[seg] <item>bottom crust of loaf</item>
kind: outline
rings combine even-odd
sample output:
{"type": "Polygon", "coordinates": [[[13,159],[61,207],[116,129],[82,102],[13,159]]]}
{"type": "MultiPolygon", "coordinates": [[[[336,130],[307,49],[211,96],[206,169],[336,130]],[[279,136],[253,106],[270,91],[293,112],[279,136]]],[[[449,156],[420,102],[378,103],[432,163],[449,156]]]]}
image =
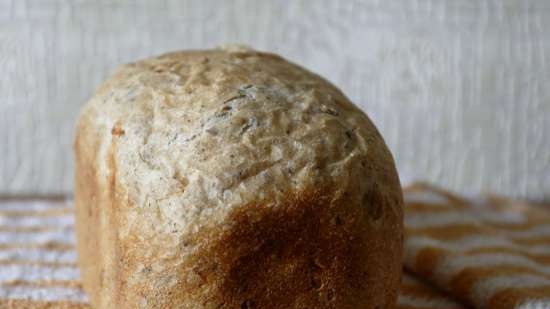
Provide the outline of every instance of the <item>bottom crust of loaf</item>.
{"type": "MultiPolygon", "coordinates": [[[[83,270],[83,284],[96,308],[264,308],[350,308],[391,308],[394,304],[400,279],[401,257],[401,242],[399,218],[384,221],[396,224],[376,225],[366,208],[346,199],[345,195],[316,190],[310,190],[293,195],[279,205],[267,202],[238,206],[227,218],[222,226],[212,226],[186,238],[186,246],[197,248],[193,253],[178,261],[172,260],[165,261],[160,272],[150,269],[136,280],[135,269],[143,269],[154,263],[138,250],[123,253],[124,244],[115,236],[120,211],[128,207],[121,199],[101,204],[101,199],[77,198],[80,265],[83,270]],[[114,216],[115,220],[107,220],[109,234],[97,230],[104,209],[114,211],[106,217],[114,216]],[[105,234],[107,246],[98,244],[91,233],[105,234]],[[169,280],[177,284],[162,285],[169,280]]],[[[166,250],[161,243],[132,243],[133,248],[152,248],[156,251],[166,250]]],[[[382,215],[392,215],[391,211],[382,211],[382,215]]]]}

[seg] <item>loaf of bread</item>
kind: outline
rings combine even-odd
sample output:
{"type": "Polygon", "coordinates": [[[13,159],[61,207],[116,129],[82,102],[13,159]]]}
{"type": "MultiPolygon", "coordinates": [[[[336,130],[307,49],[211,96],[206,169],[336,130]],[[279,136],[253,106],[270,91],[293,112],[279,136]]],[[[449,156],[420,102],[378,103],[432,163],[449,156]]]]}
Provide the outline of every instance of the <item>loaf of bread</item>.
{"type": "Polygon", "coordinates": [[[376,128],[362,111],[351,103],[336,87],[320,77],[276,55],[242,48],[227,48],[214,50],[176,52],[122,66],[100,88],[84,108],[78,121],[74,146],[76,158],[76,220],[79,261],[84,286],[95,308],[186,308],[193,309],[238,308],[302,308],[377,309],[393,307],[400,279],[402,247],[402,193],[392,156],[376,128]]]}

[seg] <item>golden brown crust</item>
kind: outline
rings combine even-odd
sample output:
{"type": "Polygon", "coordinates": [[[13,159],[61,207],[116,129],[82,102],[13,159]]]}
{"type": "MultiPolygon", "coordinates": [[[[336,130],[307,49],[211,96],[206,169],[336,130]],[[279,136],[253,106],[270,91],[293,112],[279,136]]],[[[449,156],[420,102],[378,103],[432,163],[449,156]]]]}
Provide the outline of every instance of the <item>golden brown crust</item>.
{"type": "Polygon", "coordinates": [[[393,268],[399,265],[399,247],[394,243],[384,243],[387,232],[394,233],[392,229],[374,232],[364,223],[369,221],[366,209],[356,205],[343,194],[339,196],[329,191],[316,190],[297,193],[284,202],[282,207],[270,207],[265,203],[245,206],[234,211],[228,218],[228,230],[220,236],[213,236],[220,231],[214,231],[209,238],[216,240],[209,251],[211,255],[199,257],[198,265],[215,280],[222,280],[218,291],[222,308],[362,308],[391,306],[396,293],[387,293],[399,280],[399,271],[393,268]],[[389,256],[388,268],[382,271],[373,267],[389,256]],[[233,244],[240,244],[236,251],[233,244]]]}
{"type": "MultiPolygon", "coordinates": [[[[351,201],[345,192],[336,193],[317,189],[293,194],[278,207],[268,202],[244,205],[233,211],[226,220],[223,228],[217,227],[203,230],[189,237],[186,246],[200,245],[200,249],[169,272],[182,281],[191,274],[196,279],[170,288],[152,286],[149,282],[142,282],[134,287],[133,293],[140,295],[154,295],[154,302],[148,304],[150,308],[233,308],[391,308],[395,300],[400,278],[401,258],[401,243],[392,239],[393,235],[399,235],[398,218],[384,218],[397,223],[374,230],[368,225],[370,215],[366,209],[351,201]]],[[[142,264],[146,267],[151,267],[143,256],[134,256],[125,258],[124,264],[142,264]]],[[[141,299],[128,294],[121,299],[121,303],[138,307],[141,299]]],[[[391,212],[384,212],[388,216],[392,216],[391,212]]],[[[382,204],[382,209],[389,206],[382,204]]]]}
{"type": "Polygon", "coordinates": [[[379,134],[366,116],[329,83],[275,55],[248,51],[196,51],[174,53],[125,66],[103,85],[81,115],[75,139],[77,228],[79,260],[85,288],[94,306],[101,308],[390,308],[395,300],[400,275],[402,236],[402,195],[392,158],[379,134]]]}

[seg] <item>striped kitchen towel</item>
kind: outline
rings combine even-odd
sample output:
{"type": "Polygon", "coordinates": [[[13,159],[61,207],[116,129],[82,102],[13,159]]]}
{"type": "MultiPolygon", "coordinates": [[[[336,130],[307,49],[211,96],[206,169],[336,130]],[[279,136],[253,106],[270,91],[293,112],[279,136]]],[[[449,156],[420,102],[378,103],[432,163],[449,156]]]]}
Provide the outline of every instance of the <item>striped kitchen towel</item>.
{"type": "MultiPolygon", "coordinates": [[[[460,303],[473,308],[507,309],[520,308],[550,308],[550,214],[547,210],[524,203],[495,196],[486,196],[474,198],[461,197],[426,184],[415,184],[405,189],[405,221],[406,233],[404,267],[409,272],[460,303]]],[[[428,308],[455,308],[451,306],[437,306],[428,308]]]]}
{"type": "Polygon", "coordinates": [[[76,266],[76,260],[73,210],[72,203],[62,198],[40,199],[0,199],[0,308],[4,309],[19,308],[39,309],[46,308],[87,308],[86,304],[87,300],[79,282],[79,272],[76,266]]]}
{"type": "MultiPolygon", "coordinates": [[[[396,309],[539,308],[550,308],[550,215],[545,211],[526,204],[498,197],[468,198],[460,197],[427,185],[417,184],[405,189],[406,207],[405,211],[406,233],[404,275],[396,309]]],[[[0,199],[0,309],[22,308],[37,309],[55,308],[80,309],[89,309],[86,297],[79,282],[79,275],[76,263],[73,212],[71,201],[63,199],[0,199]]]]}

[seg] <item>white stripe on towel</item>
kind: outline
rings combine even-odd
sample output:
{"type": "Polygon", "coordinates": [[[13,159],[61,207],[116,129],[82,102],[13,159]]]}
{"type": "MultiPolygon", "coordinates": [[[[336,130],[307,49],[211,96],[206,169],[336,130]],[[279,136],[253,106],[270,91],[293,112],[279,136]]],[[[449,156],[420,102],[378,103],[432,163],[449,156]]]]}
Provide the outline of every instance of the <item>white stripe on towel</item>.
{"type": "Polygon", "coordinates": [[[8,201],[0,203],[0,211],[42,211],[56,209],[61,209],[73,207],[71,201],[51,201],[29,200],[24,201],[8,201]]]}
{"type": "Polygon", "coordinates": [[[51,263],[55,262],[64,263],[76,263],[76,259],[77,255],[75,251],[62,251],[42,249],[13,248],[12,248],[8,249],[0,250],[0,260],[20,260],[36,262],[42,262],[51,263]]]}
{"type": "Polygon", "coordinates": [[[0,286],[0,298],[9,299],[23,299],[41,301],[64,301],[83,302],[87,302],[88,300],[85,294],[81,289],[66,287],[55,286],[43,287],[21,286],[0,286]]]}
{"type": "Polygon", "coordinates": [[[422,308],[445,309],[457,309],[461,308],[461,307],[449,299],[441,298],[424,298],[414,297],[409,295],[399,294],[397,301],[398,305],[415,307],[422,308]]]}
{"type": "Polygon", "coordinates": [[[72,229],[64,229],[62,230],[58,230],[39,232],[14,232],[0,231],[0,244],[13,243],[37,243],[54,242],[68,244],[76,244],[75,236],[72,229]]]}
{"type": "Polygon", "coordinates": [[[68,227],[74,225],[74,214],[64,214],[57,216],[49,216],[45,217],[33,216],[16,217],[2,216],[0,214],[0,226],[7,228],[19,228],[42,227],[50,228],[53,227],[68,227]]]}
{"type": "Polygon", "coordinates": [[[524,288],[550,287],[550,280],[547,279],[540,276],[527,274],[523,275],[495,276],[480,280],[475,283],[471,291],[471,296],[478,306],[485,308],[489,300],[498,292],[510,288],[515,288],[519,287],[524,288]]]}
{"type": "Polygon", "coordinates": [[[4,265],[0,265],[0,281],[7,282],[15,280],[33,281],[64,280],[80,280],[78,267],[70,267],[66,266],[62,267],[56,267],[36,265],[8,264],[4,265]]]}
{"type": "Polygon", "coordinates": [[[413,203],[425,204],[434,205],[441,205],[444,207],[448,207],[449,199],[443,195],[436,192],[430,191],[404,191],[404,200],[406,204],[413,203]]]}

